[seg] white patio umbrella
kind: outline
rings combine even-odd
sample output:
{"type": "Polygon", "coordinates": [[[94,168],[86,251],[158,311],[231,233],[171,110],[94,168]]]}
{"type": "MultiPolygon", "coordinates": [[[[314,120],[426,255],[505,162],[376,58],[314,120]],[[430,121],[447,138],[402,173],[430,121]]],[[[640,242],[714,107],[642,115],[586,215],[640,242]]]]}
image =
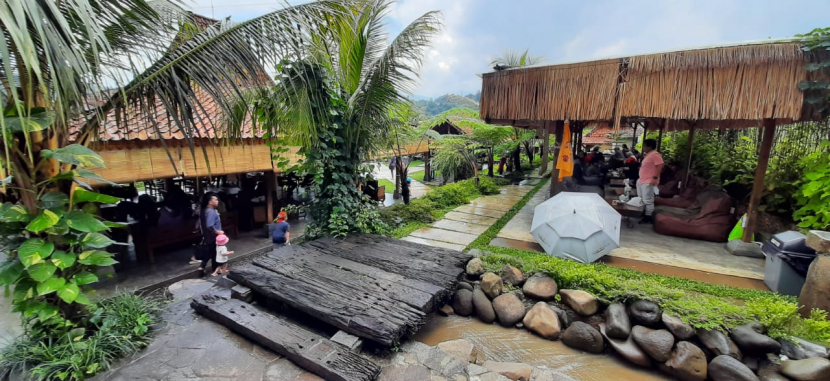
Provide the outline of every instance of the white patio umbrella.
{"type": "Polygon", "coordinates": [[[531,230],[531,234],[549,255],[571,259],[584,263],[589,263],[595,261],[619,246],[621,219],[621,215],[615,210],[601,197],[595,193],[563,192],[535,207],[531,230]]]}

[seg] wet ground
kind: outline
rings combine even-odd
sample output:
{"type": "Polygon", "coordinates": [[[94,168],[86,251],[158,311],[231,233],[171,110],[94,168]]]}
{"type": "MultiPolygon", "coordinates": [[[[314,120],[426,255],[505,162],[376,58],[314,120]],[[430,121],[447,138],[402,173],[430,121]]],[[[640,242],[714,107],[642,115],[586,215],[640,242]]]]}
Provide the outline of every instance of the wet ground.
{"type": "MultiPolygon", "coordinates": [[[[725,249],[724,244],[660,235],[653,231],[653,226],[634,224],[632,227],[623,226],[620,238],[620,246],[603,259],[610,265],[706,281],[712,283],[762,289],[766,289],[763,282],[765,262],[763,259],[733,256],[725,249]]],[[[530,233],[534,208],[544,201],[545,189],[541,189],[498,234],[490,245],[542,252],[543,250],[530,233]]]]}
{"type": "Polygon", "coordinates": [[[467,339],[490,361],[525,363],[537,367],[545,367],[564,374],[578,380],[589,381],[603,381],[608,380],[631,381],[665,380],[667,378],[655,371],[637,368],[612,354],[608,353],[601,355],[588,354],[568,347],[558,341],[545,340],[526,331],[513,328],[505,328],[495,324],[486,324],[474,318],[455,316],[446,317],[433,315],[425,326],[412,339],[430,345],[436,345],[441,342],[458,339],[467,339]]]}

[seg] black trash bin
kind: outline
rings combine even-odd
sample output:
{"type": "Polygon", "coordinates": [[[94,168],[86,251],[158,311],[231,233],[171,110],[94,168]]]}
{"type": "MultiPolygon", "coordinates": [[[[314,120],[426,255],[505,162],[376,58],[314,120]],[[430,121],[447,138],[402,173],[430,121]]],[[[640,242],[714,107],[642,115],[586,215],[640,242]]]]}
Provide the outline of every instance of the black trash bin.
{"type": "Polygon", "coordinates": [[[796,231],[786,231],[775,235],[764,243],[762,249],[766,258],[765,275],[764,280],[766,285],[773,291],[787,295],[798,296],[805,282],[807,271],[816,255],[814,250],[806,246],[806,236],[796,231]]]}

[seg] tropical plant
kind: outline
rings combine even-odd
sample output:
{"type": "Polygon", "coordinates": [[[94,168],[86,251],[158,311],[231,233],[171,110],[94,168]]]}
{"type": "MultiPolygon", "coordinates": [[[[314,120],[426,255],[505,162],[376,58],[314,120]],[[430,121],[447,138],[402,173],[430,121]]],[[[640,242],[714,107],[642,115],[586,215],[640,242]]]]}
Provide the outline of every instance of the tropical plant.
{"type": "Polygon", "coordinates": [[[486,124],[480,119],[478,111],[466,108],[453,108],[442,113],[421,125],[425,131],[447,122],[452,123],[453,125],[471,133],[467,138],[471,142],[477,143],[479,149],[484,150],[488,161],[488,176],[493,177],[494,157],[494,152],[496,148],[510,141],[513,135],[513,130],[509,127],[486,124]]]}
{"type": "Polygon", "coordinates": [[[477,176],[477,168],[475,151],[479,146],[468,137],[461,135],[440,135],[430,129],[427,133],[433,140],[436,153],[431,159],[433,169],[442,173],[442,177],[444,185],[451,178],[457,181],[463,179],[477,176]]]}
{"type": "Polygon", "coordinates": [[[492,60],[491,65],[501,68],[518,67],[529,66],[543,63],[545,60],[544,56],[534,56],[529,54],[529,48],[522,52],[516,50],[508,49],[503,52],[502,55],[497,57],[492,60]]]}
{"type": "Polygon", "coordinates": [[[820,150],[804,158],[801,162],[805,169],[803,179],[798,183],[800,188],[796,194],[797,203],[800,207],[793,215],[799,226],[804,228],[824,230],[830,229],[830,141],[822,141],[820,150]]]}
{"type": "Polygon", "coordinates": [[[428,12],[405,27],[399,35],[389,40],[385,31],[386,19],[392,0],[363,0],[331,5],[330,18],[313,26],[312,36],[303,54],[291,56],[275,67],[279,77],[278,84],[256,102],[256,111],[277,146],[300,145],[305,160],[297,169],[314,175],[318,194],[310,205],[311,224],[307,230],[307,236],[342,235],[355,231],[376,232],[383,229],[376,208],[358,191],[357,183],[369,174],[361,163],[370,159],[372,155],[387,150],[392,139],[396,122],[391,109],[406,101],[406,96],[422,62],[424,52],[440,28],[439,13],[428,12]]]}
{"type": "Polygon", "coordinates": [[[805,92],[805,102],[813,105],[819,113],[826,117],[830,112],[830,85],[826,79],[827,76],[830,71],[830,60],[827,53],[830,49],[830,27],[826,28],[817,28],[805,34],[799,34],[798,37],[802,37],[804,42],[802,47],[805,51],[818,53],[813,55],[815,59],[806,66],[807,71],[815,72],[814,78],[821,78],[819,79],[802,81],[798,84],[798,88],[805,92]]]}

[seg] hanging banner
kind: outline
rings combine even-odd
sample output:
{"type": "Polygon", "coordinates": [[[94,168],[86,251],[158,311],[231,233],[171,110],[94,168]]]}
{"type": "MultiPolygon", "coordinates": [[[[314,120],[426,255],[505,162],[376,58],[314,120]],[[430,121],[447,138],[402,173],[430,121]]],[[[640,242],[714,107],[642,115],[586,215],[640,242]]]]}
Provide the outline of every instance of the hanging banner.
{"type": "Polygon", "coordinates": [[[570,131],[569,122],[565,122],[564,129],[564,134],[557,161],[556,167],[559,171],[558,181],[561,182],[566,177],[573,176],[573,155],[571,145],[571,133],[570,131]]]}

